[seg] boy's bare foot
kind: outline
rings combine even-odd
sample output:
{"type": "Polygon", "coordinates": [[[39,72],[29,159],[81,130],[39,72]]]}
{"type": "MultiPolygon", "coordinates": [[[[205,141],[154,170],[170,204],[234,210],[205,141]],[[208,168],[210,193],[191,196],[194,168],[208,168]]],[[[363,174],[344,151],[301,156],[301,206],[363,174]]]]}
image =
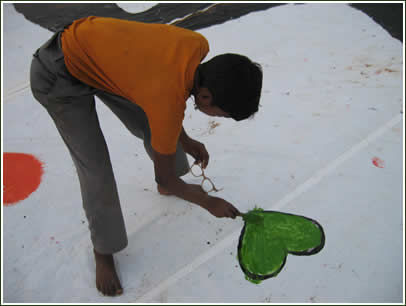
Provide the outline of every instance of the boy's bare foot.
{"type": "Polygon", "coordinates": [[[157,187],[158,192],[162,195],[168,196],[173,194],[171,193],[162,187],[158,184],[157,187]]]}
{"type": "Polygon", "coordinates": [[[112,296],[121,295],[123,292],[119,279],[116,272],[114,262],[113,255],[105,255],[101,254],[94,250],[96,265],[96,287],[101,293],[105,295],[112,296]]]}

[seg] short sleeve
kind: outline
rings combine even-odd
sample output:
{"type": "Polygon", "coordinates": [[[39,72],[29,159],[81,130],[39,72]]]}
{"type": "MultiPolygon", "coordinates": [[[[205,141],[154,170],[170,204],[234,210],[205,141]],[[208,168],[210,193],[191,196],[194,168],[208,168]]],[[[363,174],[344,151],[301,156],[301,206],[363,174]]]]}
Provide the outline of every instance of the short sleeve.
{"type": "Polygon", "coordinates": [[[169,103],[164,106],[165,107],[160,107],[159,111],[154,111],[153,115],[147,112],[151,133],[151,145],[154,150],[161,154],[173,154],[176,152],[177,144],[182,128],[184,116],[184,109],[179,108],[175,109],[171,108],[169,103]]]}

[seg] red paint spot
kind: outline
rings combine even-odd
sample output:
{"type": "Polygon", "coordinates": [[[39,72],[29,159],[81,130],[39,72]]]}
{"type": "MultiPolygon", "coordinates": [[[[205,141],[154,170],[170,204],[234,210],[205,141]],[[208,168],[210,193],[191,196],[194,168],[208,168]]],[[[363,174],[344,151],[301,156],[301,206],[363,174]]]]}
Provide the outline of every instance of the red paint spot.
{"type": "Polygon", "coordinates": [[[385,164],[384,165],[384,161],[377,157],[375,157],[372,159],[372,163],[377,167],[380,168],[384,168],[385,164]]]}
{"type": "Polygon", "coordinates": [[[33,155],[21,153],[3,153],[3,205],[5,206],[13,204],[25,199],[33,192],[37,189],[40,184],[43,172],[42,163],[36,158],[33,155]]]}

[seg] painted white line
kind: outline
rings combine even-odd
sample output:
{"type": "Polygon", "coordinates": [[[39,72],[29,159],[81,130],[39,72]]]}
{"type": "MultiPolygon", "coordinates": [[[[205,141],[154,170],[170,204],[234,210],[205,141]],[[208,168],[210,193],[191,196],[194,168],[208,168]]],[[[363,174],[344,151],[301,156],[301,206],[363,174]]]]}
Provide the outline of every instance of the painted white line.
{"type": "MultiPolygon", "coordinates": [[[[394,126],[402,121],[403,115],[399,114],[393,118],[388,122],[378,129],[370,134],[360,142],[352,147],[330,163],[325,167],[321,169],[314,175],[302,184],[298,186],[295,190],[278,201],[270,207],[265,209],[279,210],[293,200],[319,183],[324,178],[330,174],[341,165],[367,146],[394,126]]],[[[135,301],[138,303],[144,303],[151,302],[155,297],[159,295],[181,279],[218,254],[228,247],[233,243],[238,240],[240,230],[233,232],[204,253],[199,256],[190,263],[182,268],[135,301]]]]}
{"type": "Polygon", "coordinates": [[[142,296],[138,299],[136,299],[136,303],[147,303],[151,301],[154,297],[158,296],[168,288],[206,262],[220,253],[234,242],[238,240],[240,231],[235,231],[219,242],[207,251],[199,256],[189,264],[180,269],[175,273],[162,282],[151,290],[142,296]]]}
{"type": "Polygon", "coordinates": [[[22,92],[30,88],[30,82],[27,81],[27,82],[23,84],[16,88],[9,90],[5,95],[4,100],[5,102],[10,99],[22,92]]]}
{"type": "Polygon", "coordinates": [[[169,22],[168,24],[173,25],[175,25],[193,16],[196,16],[201,14],[213,8],[213,7],[218,5],[220,3],[216,3],[214,4],[209,6],[201,10],[196,11],[187,15],[183,17],[177,18],[169,22]]]}
{"type": "Polygon", "coordinates": [[[333,161],[329,163],[329,165],[319,170],[318,172],[305,182],[299,186],[291,193],[286,196],[273,205],[272,204],[272,209],[277,210],[285,205],[320,182],[322,179],[330,174],[342,164],[353,156],[360,151],[366,147],[372,142],[382,135],[387,131],[402,121],[403,116],[400,114],[393,118],[388,122],[384,125],[369,135],[364,139],[360,142],[345,152],[333,161]]]}

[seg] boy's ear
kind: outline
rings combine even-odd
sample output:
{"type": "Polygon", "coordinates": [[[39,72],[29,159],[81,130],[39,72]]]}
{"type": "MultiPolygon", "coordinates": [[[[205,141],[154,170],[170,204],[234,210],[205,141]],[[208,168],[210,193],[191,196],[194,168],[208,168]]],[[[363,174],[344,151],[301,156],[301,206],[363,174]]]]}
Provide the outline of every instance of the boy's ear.
{"type": "Polygon", "coordinates": [[[208,88],[204,87],[200,87],[202,88],[199,88],[198,97],[200,102],[206,106],[210,106],[212,103],[212,95],[208,88]]]}

